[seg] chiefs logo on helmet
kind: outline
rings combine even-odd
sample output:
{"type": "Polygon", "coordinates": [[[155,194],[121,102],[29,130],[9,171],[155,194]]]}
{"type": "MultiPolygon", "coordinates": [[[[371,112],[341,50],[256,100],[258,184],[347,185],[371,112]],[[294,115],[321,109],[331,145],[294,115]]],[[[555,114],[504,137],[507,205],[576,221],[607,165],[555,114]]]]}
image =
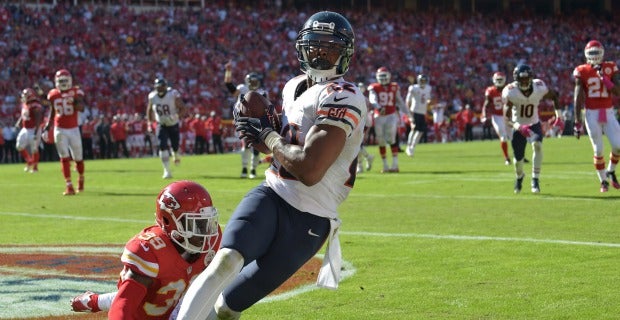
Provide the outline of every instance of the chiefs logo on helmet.
{"type": "Polygon", "coordinates": [[[180,204],[179,203],[170,192],[166,191],[165,192],[164,191],[159,199],[160,209],[167,210],[175,210],[180,208],[180,204]]]}

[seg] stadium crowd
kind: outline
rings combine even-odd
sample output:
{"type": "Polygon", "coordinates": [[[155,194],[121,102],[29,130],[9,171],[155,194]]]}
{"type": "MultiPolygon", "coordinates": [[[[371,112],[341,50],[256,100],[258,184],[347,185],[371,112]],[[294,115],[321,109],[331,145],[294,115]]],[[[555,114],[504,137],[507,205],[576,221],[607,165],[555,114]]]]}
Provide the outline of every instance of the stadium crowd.
{"type": "MultiPolygon", "coordinates": [[[[4,3],[0,10],[0,124],[3,128],[3,162],[18,161],[11,150],[11,130],[19,115],[19,92],[37,82],[46,90],[53,87],[53,73],[61,67],[73,72],[74,82],[84,90],[87,100],[83,120],[98,121],[102,117],[113,123],[113,116],[145,114],[147,95],[156,76],[163,75],[182,95],[191,112],[187,121],[215,113],[223,119],[230,119],[232,100],[223,83],[224,63],[233,60],[236,79],[243,79],[246,72],[255,71],[262,74],[265,88],[269,88],[272,101],[279,103],[280,92],[286,80],[299,73],[295,49],[289,45],[307,16],[307,11],[290,8],[280,11],[273,8],[235,7],[223,0],[211,2],[205,9],[166,8],[140,11],[125,6],[59,5],[51,8],[4,3]]],[[[585,12],[568,15],[542,16],[529,11],[518,15],[512,12],[490,15],[432,11],[424,12],[389,12],[378,10],[367,12],[360,7],[342,11],[356,28],[357,49],[349,74],[357,82],[374,83],[377,67],[386,66],[404,91],[420,72],[429,76],[436,100],[447,104],[446,112],[453,118],[468,103],[478,114],[483,103],[485,87],[490,85],[492,72],[501,71],[510,76],[515,65],[525,61],[535,69],[537,76],[560,92],[560,105],[572,108],[573,84],[571,73],[576,64],[583,63],[583,47],[588,40],[595,38],[605,44],[607,59],[620,59],[618,43],[613,32],[619,27],[616,21],[585,12]]],[[[100,153],[97,131],[93,130],[93,147],[100,153]]]]}

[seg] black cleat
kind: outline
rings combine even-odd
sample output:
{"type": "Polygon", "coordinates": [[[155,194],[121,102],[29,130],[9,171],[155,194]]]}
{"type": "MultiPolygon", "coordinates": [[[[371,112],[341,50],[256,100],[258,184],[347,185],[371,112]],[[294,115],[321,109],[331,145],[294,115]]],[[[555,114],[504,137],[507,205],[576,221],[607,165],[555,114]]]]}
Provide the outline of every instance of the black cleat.
{"type": "Polygon", "coordinates": [[[540,193],[539,179],[538,178],[534,178],[532,179],[531,188],[531,192],[534,193],[540,193]]]}
{"type": "Polygon", "coordinates": [[[521,177],[516,179],[515,182],[514,189],[514,193],[517,194],[521,192],[523,179],[524,178],[523,176],[521,177]]]}

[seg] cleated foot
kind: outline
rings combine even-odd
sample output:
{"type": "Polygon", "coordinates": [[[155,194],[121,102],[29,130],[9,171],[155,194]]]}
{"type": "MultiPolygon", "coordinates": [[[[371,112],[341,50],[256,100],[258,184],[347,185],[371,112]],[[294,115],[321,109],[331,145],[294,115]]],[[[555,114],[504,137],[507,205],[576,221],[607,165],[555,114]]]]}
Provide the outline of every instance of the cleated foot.
{"type": "Polygon", "coordinates": [[[64,192],[63,193],[64,196],[75,195],[76,193],[73,187],[74,186],[68,186],[64,192]]]}
{"type": "Polygon", "coordinates": [[[603,193],[608,192],[609,188],[609,182],[605,180],[606,181],[601,182],[600,188],[600,192],[603,193]]]}
{"type": "Polygon", "coordinates": [[[365,160],[367,160],[366,167],[366,171],[370,171],[372,167],[373,162],[375,157],[373,155],[369,155],[367,159],[365,160]]]}
{"type": "Polygon", "coordinates": [[[609,171],[608,173],[607,171],[607,176],[611,182],[612,186],[616,189],[620,189],[620,183],[619,183],[617,178],[615,174],[615,171],[609,171]]]}
{"type": "Polygon", "coordinates": [[[522,177],[515,179],[514,192],[516,194],[517,194],[521,192],[522,188],[523,177],[522,177]]]}
{"type": "Polygon", "coordinates": [[[534,178],[532,179],[531,188],[531,192],[534,193],[540,193],[539,179],[538,178],[534,178]]]}

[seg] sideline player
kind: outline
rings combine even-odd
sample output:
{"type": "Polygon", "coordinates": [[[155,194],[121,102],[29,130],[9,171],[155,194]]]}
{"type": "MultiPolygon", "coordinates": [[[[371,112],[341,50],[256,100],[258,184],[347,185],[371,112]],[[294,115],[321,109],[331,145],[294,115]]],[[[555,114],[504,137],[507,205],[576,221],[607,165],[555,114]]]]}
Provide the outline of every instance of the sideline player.
{"type": "Polygon", "coordinates": [[[604,61],[604,47],[599,41],[593,40],[588,42],[584,50],[586,64],[579,65],[573,70],[574,84],[574,104],[575,134],[579,137],[583,130],[582,119],[582,111],[585,105],[585,123],[594,153],[593,160],[600,184],[600,192],[607,192],[609,187],[609,178],[614,188],[620,189],[620,185],[615,174],[615,169],[620,158],[620,126],[615,116],[615,112],[612,102],[612,93],[620,96],[620,73],[615,61],[604,61]],[[603,134],[607,136],[611,147],[609,165],[605,169],[603,134]]]}
{"type": "Polygon", "coordinates": [[[334,289],[339,285],[341,267],[341,255],[338,233],[340,222],[337,208],[348,196],[354,184],[357,155],[362,142],[364,125],[367,109],[364,95],[354,83],[343,80],[354,52],[354,35],[352,27],[346,18],[336,12],[322,11],[310,16],[298,34],[295,47],[304,74],[287,81],[283,89],[282,127],[278,134],[270,119],[235,118],[236,129],[247,142],[273,152],[272,167],[267,171],[266,181],[247,193],[232,215],[225,228],[221,247],[211,265],[193,281],[183,300],[177,320],[204,320],[210,314],[209,319],[239,319],[242,313],[282,284],[318,252],[326,241],[327,247],[322,267],[319,273],[318,285],[334,289]]]}
{"type": "Polygon", "coordinates": [[[206,268],[217,252],[221,239],[221,231],[218,221],[218,213],[207,190],[195,181],[175,181],[163,188],[157,198],[155,210],[156,224],[144,229],[129,240],[125,246],[121,259],[123,266],[118,283],[118,292],[99,294],[88,291],[73,298],[70,303],[74,312],[93,312],[108,311],[108,319],[140,319],[161,320],[174,319],[172,314],[193,278],[206,268]]]}
{"type": "Polygon", "coordinates": [[[54,133],[54,140],[61,164],[63,176],[65,180],[66,188],[62,195],[75,195],[75,190],[72,183],[71,176],[71,160],[75,161],[77,171],[79,175],[77,192],[84,192],[84,174],[85,168],[83,158],[82,140],[78,124],[78,120],[79,112],[84,110],[84,91],[77,86],[73,86],[72,77],[71,73],[65,69],[59,69],[55,75],[55,88],[48,92],[47,100],[49,100],[51,105],[48,121],[44,127],[44,131],[48,131],[53,121],[54,133]]]}
{"type": "Polygon", "coordinates": [[[543,157],[542,142],[544,136],[538,114],[538,107],[542,99],[549,99],[553,100],[556,116],[560,116],[558,97],[557,92],[551,89],[540,79],[535,79],[534,73],[530,65],[522,64],[514,68],[513,75],[514,81],[506,86],[502,92],[502,100],[505,106],[507,122],[514,129],[511,143],[513,149],[516,178],[514,188],[514,193],[519,193],[522,188],[522,183],[525,175],[523,169],[526,144],[530,143],[533,149],[532,162],[532,172],[531,191],[538,194],[540,190],[539,174],[540,175],[543,157]]]}
{"type": "Polygon", "coordinates": [[[156,134],[158,140],[159,154],[164,170],[162,178],[167,179],[172,178],[170,167],[170,156],[177,166],[180,162],[180,157],[178,153],[180,140],[180,133],[179,122],[185,113],[185,105],[179,92],[168,85],[164,78],[159,77],[154,80],[154,90],[150,92],[148,96],[147,117],[147,130],[152,133],[152,122],[157,121],[156,134]]]}
{"type": "Polygon", "coordinates": [[[406,104],[412,114],[412,122],[411,120],[412,129],[409,133],[407,147],[405,151],[408,156],[413,157],[416,145],[417,145],[422,137],[427,131],[427,126],[426,117],[428,110],[428,106],[431,101],[432,87],[429,83],[428,75],[423,74],[417,75],[417,83],[409,86],[406,98],[406,104]]]}

